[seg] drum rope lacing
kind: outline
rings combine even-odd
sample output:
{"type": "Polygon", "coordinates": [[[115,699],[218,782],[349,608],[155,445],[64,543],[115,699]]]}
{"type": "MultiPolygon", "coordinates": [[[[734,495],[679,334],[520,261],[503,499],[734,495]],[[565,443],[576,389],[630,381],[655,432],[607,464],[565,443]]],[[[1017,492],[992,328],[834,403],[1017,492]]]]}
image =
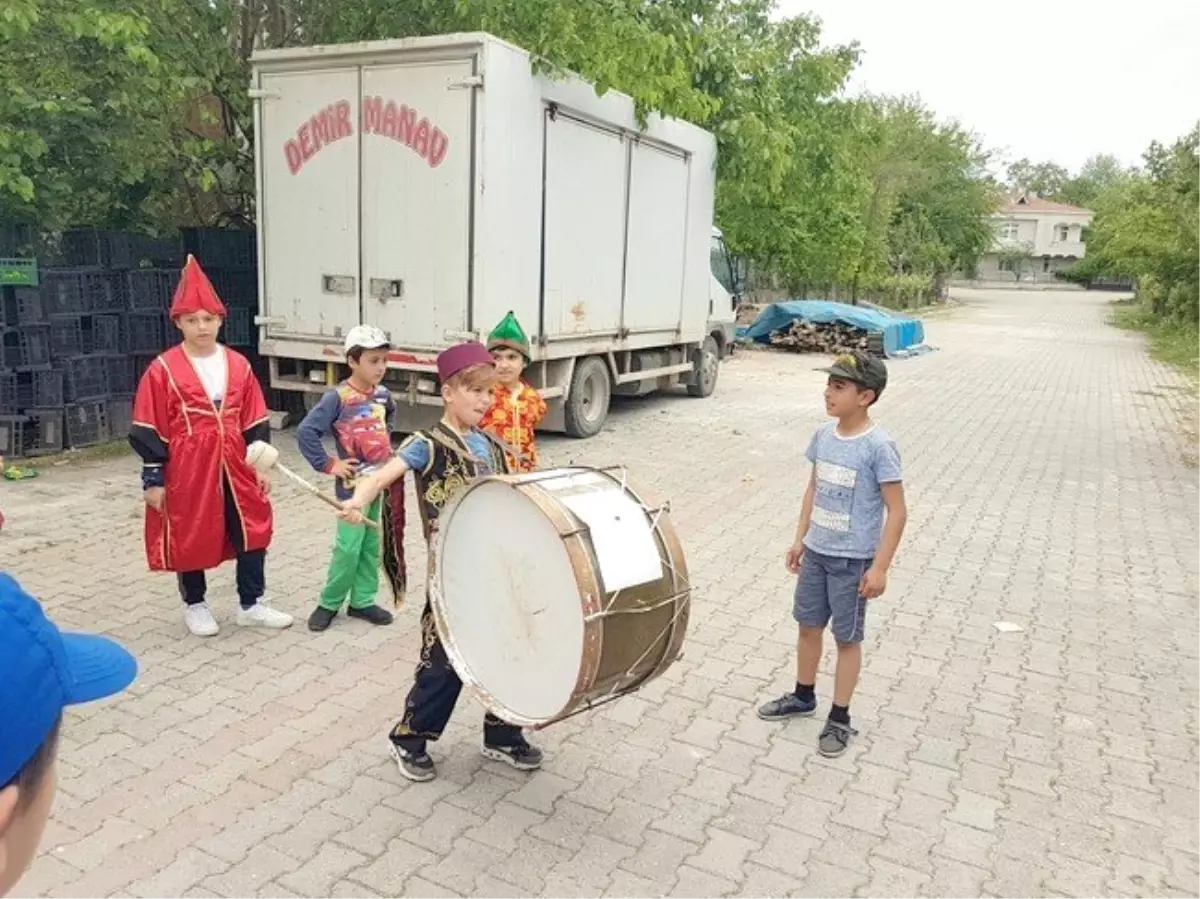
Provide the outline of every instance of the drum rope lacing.
{"type": "MultiPolygon", "coordinates": [[[[653,604],[632,609],[616,610],[612,608],[624,590],[615,591],[605,607],[592,615],[586,616],[585,621],[617,614],[631,613],[635,614],[651,611],[682,598],[683,602],[678,605],[670,619],[657,636],[627,669],[624,676],[630,678],[654,648],[663,639],[676,627],[680,615],[690,607],[691,584],[686,575],[680,573],[674,562],[670,546],[660,527],[660,518],[671,509],[668,502],[652,510],[627,483],[627,470],[620,465],[620,485],[623,492],[632,497],[649,518],[651,531],[656,535],[664,549],[666,557],[663,562],[671,576],[676,592],[670,596],[653,604]]],[[[587,703],[578,711],[585,711],[616,696],[620,682],[619,678],[608,691],[596,700],[587,703]]]]}

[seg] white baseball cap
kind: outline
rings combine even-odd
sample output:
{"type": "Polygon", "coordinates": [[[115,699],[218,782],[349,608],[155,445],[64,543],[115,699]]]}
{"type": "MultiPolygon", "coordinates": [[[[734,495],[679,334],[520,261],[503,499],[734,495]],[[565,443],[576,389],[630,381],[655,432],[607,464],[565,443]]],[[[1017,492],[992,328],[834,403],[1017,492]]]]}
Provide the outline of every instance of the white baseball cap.
{"type": "Polygon", "coordinates": [[[376,349],[382,347],[390,346],[390,341],[386,334],[376,326],[368,325],[357,325],[350,329],[345,339],[344,350],[348,353],[353,347],[361,347],[365,349],[376,349]]]}

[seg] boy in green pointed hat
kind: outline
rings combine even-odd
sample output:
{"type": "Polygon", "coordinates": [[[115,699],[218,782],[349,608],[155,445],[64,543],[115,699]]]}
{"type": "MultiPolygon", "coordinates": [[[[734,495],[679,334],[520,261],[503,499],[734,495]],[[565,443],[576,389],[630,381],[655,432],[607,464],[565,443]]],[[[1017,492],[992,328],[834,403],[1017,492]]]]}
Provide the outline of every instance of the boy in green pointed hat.
{"type": "Polygon", "coordinates": [[[539,392],[522,380],[523,371],[530,360],[530,344],[527,336],[511,310],[489,335],[487,345],[496,363],[497,379],[493,392],[494,402],[480,424],[481,428],[505,444],[511,472],[527,472],[537,470],[538,464],[535,430],[547,414],[547,406],[539,392]]]}

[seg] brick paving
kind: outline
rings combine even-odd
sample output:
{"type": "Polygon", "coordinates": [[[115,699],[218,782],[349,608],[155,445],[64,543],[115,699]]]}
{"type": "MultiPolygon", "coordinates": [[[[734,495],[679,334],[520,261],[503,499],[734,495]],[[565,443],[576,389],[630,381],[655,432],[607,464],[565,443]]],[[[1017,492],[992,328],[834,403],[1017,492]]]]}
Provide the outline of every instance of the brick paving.
{"type": "MultiPolygon", "coordinates": [[[[898,440],[905,460],[911,519],[887,595],[871,604],[864,674],[853,711],[862,736],[843,758],[828,761],[814,752],[820,720],[771,725],[755,719],[754,705],[787,687],[793,675],[790,584],[781,561],[799,510],[805,439],[822,418],[821,383],[808,356],[743,352],[724,369],[714,398],[656,397],[620,405],[604,435],[586,442],[546,438],[548,463],[625,463],[642,489],[670,498],[694,578],[694,613],[683,660],[641,693],[543,732],[546,768],[530,778],[482,759],[476,749],[480,711],[466,698],[436,752],[442,778],[429,785],[404,782],[387,756],[384,735],[399,710],[416,655],[418,599],[387,629],[340,618],[328,633],[311,636],[302,625],[323,578],[334,523],[319,504],[277,484],[277,536],[267,567],[274,603],[301,618],[283,634],[237,630],[231,569],[211,581],[221,635],[208,641],[186,636],[172,578],[144,571],[135,462],[126,457],[47,470],[39,480],[4,485],[3,562],[47,603],[62,626],[108,630],[138,653],[143,673],[127,696],[69,713],[62,742],[59,797],[40,858],[21,891],[43,896],[770,895],[1197,895],[1198,884],[1197,683],[1197,472],[1185,464],[1184,417],[1195,401],[1179,377],[1148,359],[1138,338],[1105,325],[1105,295],[1019,293],[965,294],[966,308],[927,324],[936,353],[891,365],[892,382],[877,415],[898,440]],[[1000,619],[1021,625],[1015,634],[995,631],[1000,619]]],[[[817,689],[828,704],[832,656],[827,652],[817,689]]]]}

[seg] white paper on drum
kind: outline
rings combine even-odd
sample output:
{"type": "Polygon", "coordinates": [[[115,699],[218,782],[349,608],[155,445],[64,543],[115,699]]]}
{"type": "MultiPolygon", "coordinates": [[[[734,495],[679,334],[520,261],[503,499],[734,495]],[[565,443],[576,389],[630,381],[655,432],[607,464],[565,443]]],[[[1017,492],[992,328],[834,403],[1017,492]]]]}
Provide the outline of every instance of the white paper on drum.
{"type": "Polygon", "coordinates": [[[624,492],[613,491],[560,494],[561,501],[588,526],[597,556],[604,587],[610,593],[658,580],[662,575],[662,560],[645,510],[624,492]]]}

